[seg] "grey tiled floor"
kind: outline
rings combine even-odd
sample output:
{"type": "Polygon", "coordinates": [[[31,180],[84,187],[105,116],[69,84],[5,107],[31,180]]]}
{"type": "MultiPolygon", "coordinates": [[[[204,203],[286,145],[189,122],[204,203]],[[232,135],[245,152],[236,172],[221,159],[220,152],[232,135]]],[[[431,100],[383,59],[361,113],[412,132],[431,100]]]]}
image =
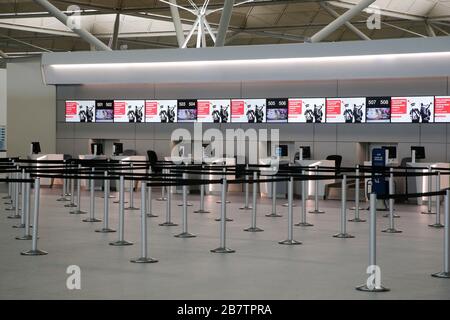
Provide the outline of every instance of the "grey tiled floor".
{"type": "MultiPolygon", "coordinates": [[[[383,283],[393,290],[388,293],[378,294],[360,293],[354,287],[365,282],[368,256],[368,223],[349,223],[348,230],[357,237],[353,239],[336,239],[332,237],[339,227],[339,201],[321,202],[321,208],[327,210],[325,215],[308,215],[308,220],[315,225],[309,228],[295,227],[293,236],[304,243],[300,246],[282,246],[277,242],[286,238],[287,222],[286,218],[287,208],[281,207],[284,200],[278,200],[278,209],[284,218],[267,218],[263,216],[270,211],[270,199],[259,200],[257,224],[266,231],[259,233],[242,232],[249,225],[251,212],[238,210],[242,203],[242,195],[231,194],[227,213],[235,220],[227,224],[228,246],[236,250],[234,254],[212,254],[209,250],[218,246],[219,223],[213,220],[219,215],[218,197],[210,196],[206,197],[206,207],[214,213],[208,214],[192,213],[198,206],[198,195],[188,196],[194,206],[189,208],[189,230],[199,236],[191,239],[179,239],[172,236],[180,231],[180,227],[159,227],[165,216],[165,203],[153,201],[154,211],[161,217],[149,219],[149,245],[150,255],[160,260],[157,264],[139,265],[130,263],[129,259],[139,255],[139,211],[127,211],[125,239],[136,243],[129,247],[111,247],[108,242],[117,238],[117,234],[98,234],[93,231],[102,224],[81,223],[82,217],[69,215],[68,210],[55,200],[60,190],[42,190],[39,248],[50,252],[46,257],[21,257],[20,252],[30,248],[31,242],[13,240],[21,231],[10,227],[18,221],[9,220],[2,201],[0,207],[0,299],[450,299],[450,280],[431,278],[430,274],[442,270],[442,247],[443,231],[427,227],[435,218],[419,214],[420,208],[412,205],[397,205],[396,209],[401,218],[396,221],[403,234],[386,234],[378,232],[378,262],[382,269],[383,283]],[[81,269],[81,290],[70,291],[66,287],[66,267],[77,264],[81,269]]],[[[173,215],[175,222],[181,222],[181,208],[177,206],[180,197],[176,195],[173,204],[173,215]]],[[[117,227],[117,204],[111,204],[111,226],[117,227]]],[[[102,215],[104,199],[96,198],[97,217],[102,215]]],[[[387,226],[388,220],[379,214],[378,231],[387,226]]],[[[298,206],[294,211],[296,223],[300,214],[298,206]]],[[[88,199],[83,197],[84,209],[87,209],[88,199]]],[[[367,212],[363,210],[362,215],[367,218],[367,212]]]]}

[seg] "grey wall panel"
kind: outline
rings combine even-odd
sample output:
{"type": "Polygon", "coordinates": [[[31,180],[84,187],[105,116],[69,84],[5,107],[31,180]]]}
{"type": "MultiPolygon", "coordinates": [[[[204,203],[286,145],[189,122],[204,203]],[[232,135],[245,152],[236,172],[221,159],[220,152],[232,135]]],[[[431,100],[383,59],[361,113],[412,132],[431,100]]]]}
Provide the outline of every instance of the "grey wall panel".
{"type": "MultiPolygon", "coordinates": [[[[123,143],[123,150],[132,150],[137,151],[136,144],[137,144],[137,140],[133,139],[120,139],[120,142],[123,143]]],[[[140,155],[145,155],[145,153],[141,154],[137,154],[140,155]]]]}
{"type": "Polygon", "coordinates": [[[75,128],[74,130],[75,124],[57,122],[56,125],[56,136],[61,139],[73,139],[75,136],[75,128]]]}
{"type": "Polygon", "coordinates": [[[59,122],[65,122],[65,100],[57,100],[56,103],[56,121],[59,122]]]}
{"type": "Polygon", "coordinates": [[[314,140],[317,141],[336,141],[337,139],[337,134],[336,136],[337,129],[337,125],[335,124],[315,124],[314,127],[314,140]]]}
{"type": "Polygon", "coordinates": [[[148,150],[154,150],[154,148],[155,140],[145,140],[141,139],[143,140],[136,140],[136,151],[137,151],[139,155],[146,155],[148,150]]]}
{"type": "Polygon", "coordinates": [[[239,82],[226,82],[224,83],[196,83],[174,84],[157,84],[155,87],[155,95],[156,99],[193,99],[200,98],[198,99],[215,98],[226,98],[241,97],[241,86],[239,82]]]}
{"type": "Polygon", "coordinates": [[[97,84],[99,85],[88,84],[86,85],[76,85],[58,86],[57,99],[63,100],[70,99],[154,99],[154,84],[117,84],[105,85],[97,84]]]}
{"type": "Polygon", "coordinates": [[[447,155],[446,144],[432,143],[424,143],[426,144],[421,144],[426,147],[425,148],[426,156],[426,162],[441,162],[445,159],[447,155]]]}
{"type": "Polygon", "coordinates": [[[115,123],[111,124],[107,123],[79,123],[75,125],[75,138],[81,138],[104,139],[135,139],[135,125],[128,123],[115,123]]]}
{"type": "Polygon", "coordinates": [[[90,154],[90,150],[89,139],[74,139],[74,144],[73,148],[74,152],[73,156],[79,155],[83,155],[90,154]]]}
{"type": "Polygon", "coordinates": [[[397,146],[397,158],[400,166],[402,158],[407,158],[411,157],[411,146],[417,146],[421,144],[412,142],[414,143],[402,142],[404,143],[399,143],[397,146]]]}
{"type": "Polygon", "coordinates": [[[420,127],[421,133],[420,137],[422,143],[434,142],[435,143],[447,143],[446,130],[446,124],[442,124],[433,123],[429,124],[421,124],[420,127]]]}
{"type": "Polygon", "coordinates": [[[338,125],[338,133],[337,140],[342,141],[376,142],[420,142],[420,129],[418,124],[393,124],[387,123],[385,124],[366,124],[361,126],[353,125],[348,125],[342,124],[338,125]]]}
{"type": "Polygon", "coordinates": [[[280,137],[280,141],[313,141],[314,129],[314,124],[285,124],[280,127],[279,133],[280,137]]]}
{"type": "Polygon", "coordinates": [[[166,124],[154,124],[154,139],[170,139],[172,133],[176,128],[180,127],[179,124],[173,123],[168,123],[166,124]]]}
{"type": "Polygon", "coordinates": [[[154,139],[154,137],[155,125],[153,124],[146,123],[144,124],[136,124],[136,139],[144,139],[148,140],[150,139],[154,139]]]}
{"type": "Polygon", "coordinates": [[[343,156],[342,165],[343,166],[354,166],[355,162],[355,160],[357,157],[357,144],[354,142],[338,142],[337,145],[337,154],[341,155],[343,156]]]}
{"type": "Polygon", "coordinates": [[[348,96],[384,96],[400,96],[407,95],[411,96],[418,95],[445,95],[447,90],[447,78],[443,77],[439,77],[437,78],[427,78],[405,79],[374,79],[370,80],[366,79],[352,80],[343,80],[339,81],[339,96],[343,97],[348,96]]]}
{"type": "Polygon", "coordinates": [[[320,97],[333,96],[337,95],[337,81],[333,80],[329,80],[325,81],[292,81],[270,82],[258,81],[260,82],[242,82],[242,96],[250,98],[265,98],[288,97],[320,97]]]}
{"type": "Polygon", "coordinates": [[[329,155],[340,154],[339,150],[337,150],[337,143],[335,142],[325,142],[315,141],[314,143],[313,158],[316,159],[324,159],[329,155]]]}
{"type": "Polygon", "coordinates": [[[155,140],[154,143],[154,150],[157,154],[161,161],[163,158],[165,156],[170,156],[171,152],[171,144],[170,140],[155,140]]]}
{"type": "Polygon", "coordinates": [[[68,154],[73,156],[75,155],[74,148],[74,140],[72,139],[62,139],[58,138],[57,140],[56,138],[56,153],[61,154],[68,154]]]}

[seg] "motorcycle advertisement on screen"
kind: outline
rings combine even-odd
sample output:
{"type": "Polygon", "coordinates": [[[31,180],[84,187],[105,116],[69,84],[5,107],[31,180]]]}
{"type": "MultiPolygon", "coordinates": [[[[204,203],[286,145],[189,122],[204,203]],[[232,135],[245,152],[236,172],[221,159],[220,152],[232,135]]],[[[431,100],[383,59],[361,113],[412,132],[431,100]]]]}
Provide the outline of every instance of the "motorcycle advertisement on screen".
{"type": "Polygon", "coordinates": [[[366,98],[328,98],[326,102],[326,123],[361,123],[365,122],[366,118],[366,98]]]}
{"type": "Polygon", "coordinates": [[[231,103],[229,99],[216,100],[210,99],[206,99],[202,100],[197,100],[197,121],[204,123],[226,123],[230,122],[230,105],[231,103]]]}
{"type": "Polygon", "coordinates": [[[177,100],[147,100],[145,103],[145,114],[146,118],[145,123],[175,123],[177,120],[177,100]]]}
{"type": "Polygon", "coordinates": [[[234,99],[231,103],[232,122],[241,123],[266,123],[266,99],[234,99]]]}
{"type": "Polygon", "coordinates": [[[450,96],[437,96],[436,95],[435,100],[434,122],[441,123],[445,123],[450,122],[450,96]]]}
{"type": "Polygon", "coordinates": [[[430,96],[424,97],[392,97],[391,102],[391,123],[428,123],[433,121],[434,113],[434,97],[430,96]]]}
{"type": "Polygon", "coordinates": [[[116,100],[114,103],[114,122],[131,123],[143,123],[145,118],[144,115],[145,115],[144,104],[145,104],[144,100],[124,100],[120,101],[116,100]]]}
{"type": "Polygon", "coordinates": [[[83,123],[90,123],[95,122],[95,108],[96,100],[79,100],[77,101],[66,101],[65,106],[65,116],[66,122],[83,123]]]}

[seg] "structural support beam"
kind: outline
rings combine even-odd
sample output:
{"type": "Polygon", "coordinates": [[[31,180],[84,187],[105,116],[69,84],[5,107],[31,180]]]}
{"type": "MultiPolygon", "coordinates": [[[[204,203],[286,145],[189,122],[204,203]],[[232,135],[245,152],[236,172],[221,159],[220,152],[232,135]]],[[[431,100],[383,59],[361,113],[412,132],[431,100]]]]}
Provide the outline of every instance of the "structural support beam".
{"type": "Polygon", "coordinates": [[[4,59],[8,59],[10,57],[8,55],[1,50],[0,51],[0,57],[4,59]]]}
{"type": "Polygon", "coordinates": [[[225,1],[224,6],[221,17],[217,34],[216,39],[215,46],[218,47],[223,47],[225,43],[225,40],[228,29],[232,14],[234,4],[235,0],[227,0],[229,1],[225,1]]]}
{"type": "Polygon", "coordinates": [[[446,31],[440,27],[434,24],[433,27],[444,34],[444,35],[449,36],[450,34],[450,33],[446,31]]]}
{"type": "Polygon", "coordinates": [[[310,38],[310,42],[315,43],[313,42],[318,42],[322,41],[347,22],[356,15],[376,1],[377,0],[362,0],[351,9],[347,11],[332,22],[324,28],[315,34],[310,38]]]}
{"type": "Polygon", "coordinates": [[[426,30],[429,37],[436,37],[436,34],[433,28],[429,23],[425,23],[426,30]]]}
{"type": "MultiPolygon", "coordinates": [[[[111,51],[111,48],[95,37],[92,34],[81,28],[73,28],[72,31],[79,35],[82,39],[86,41],[93,46],[98,50],[111,51]]],[[[44,8],[57,19],[61,22],[67,26],[68,24],[69,17],[62,12],[56,7],[50,3],[46,0],[34,0],[34,2],[38,4],[44,8]]]]}
{"type": "Polygon", "coordinates": [[[183,28],[181,21],[178,8],[177,5],[177,1],[175,0],[169,0],[169,2],[173,4],[170,7],[171,14],[173,22],[175,29],[177,39],[177,43],[181,49],[185,41],[183,28]]]}
{"type": "Polygon", "coordinates": [[[116,16],[113,33],[111,40],[110,47],[111,49],[116,50],[118,49],[118,39],[120,27],[120,20],[121,16],[120,13],[117,13],[116,16]]]}
{"type": "MultiPolygon", "coordinates": [[[[345,26],[351,31],[359,37],[360,39],[365,40],[371,40],[368,36],[361,31],[348,21],[346,23],[345,21],[345,26]]],[[[339,15],[336,11],[329,7],[326,3],[322,2],[320,4],[323,9],[329,14],[336,19],[337,17],[338,19],[339,15]]]]}

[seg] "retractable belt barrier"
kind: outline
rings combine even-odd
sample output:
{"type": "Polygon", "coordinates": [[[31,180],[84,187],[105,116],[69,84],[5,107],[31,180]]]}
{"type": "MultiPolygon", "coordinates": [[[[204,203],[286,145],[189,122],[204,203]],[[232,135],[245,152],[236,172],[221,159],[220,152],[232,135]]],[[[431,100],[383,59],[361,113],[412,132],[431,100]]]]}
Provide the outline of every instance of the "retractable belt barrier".
{"type": "MultiPolygon", "coordinates": [[[[116,230],[109,228],[109,190],[111,181],[119,181],[119,213],[118,240],[109,244],[116,246],[126,246],[134,244],[125,240],[125,193],[125,180],[130,182],[130,208],[139,209],[133,207],[133,193],[136,181],[141,183],[141,256],[130,261],[137,263],[152,263],[158,261],[148,256],[147,217],[154,217],[151,208],[151,187],[161,187],[167,191],[166,208],[166,221],[160,226],[177,226],[171,220],[171,196],[170,187],[182,187],[182,231],[175,236],[181,238],[190,238],[196,236],[188,231],[187,194],[187,186],[200,186],[201,203],[199,213],[207,213],[204,207],[204,188],[208,185],[221,185],[219,247],[210,251],[216,253],[231,253],[236,251],[227,247],[226,236],[227,210],[227,186],[234,184],[245,185],[245,209],[252,209],[250,227],[244,230],[250,232],[259,232],[264,231],[257,227],[257,190],[259,183],[271,183],[272,203],[272,211],[267,217],[280,217],[276,212],[276,183],[286,183],[288,188],[288,226],[287,239],[279,243],[285,245],[297,245],[302,243],[293,238],[293,192],[295,180],[302,183],[301,221],[296,226],[309,227],[313,225],[306,221],[307,181],[313,181],[315,192],[314,204],[316,208],[309,213],[323,213],[318,206],[318,183],[322,180],[334,180],[341,181],[341,189],[340,232],[333,236],[337,238],[354,238],[347,231],[347,183],[350,178],[358,183],[358,194],[355,198],[355,218],[348,221],[365,222],[359,216],[359,180],[370,179],[376,174],[383,179],[389,178],[389,194],[370,194],[369,267],[376,266],[376,200],[389,200],[389,227],[382,232],[397,233],[402,232],[394,228],[394,200],[424,197],[428,197],[430,209],[432,196],[436,198],[436,223],[429,226],[444,228],[444,271],[432,275],[435,277],[450,278],[449,241],[449,206],[450,189],[440,189],[441,176],[450,176],[450,168],[413,167],[379,167],[363,166],[335,168],[317,165],[313,167],[282,165],[276,171],[268,170],[272,165],[221,165],[208,163],[196,164],[176,164],[165,161],[156,162],[124,160],[119,161],[70,159],[66,160],[26,160],[18,158],[2,158],[0,162],[0,174],[7,174],[6,178],[0,178],[0,182],[8,182],[8,196],[3,198],[10,200],[11,210],[15,210],[15,217],[21,218],[21,223],[16,227],[25,229],[23,237],[16,237],[21,240],[32,240],[32,249],[21,254],[31,256],[48,254],[37,247],[39,224],[40,188],[42,178],[63,179],[63,196],[71,195],[70,205],[78,209],[72,213],[81,213],[80,194],[80,180],[88,180],[90,187],[90,203],[89,218],[82,220],[86,222],[102,222],[95,217],[95,180],[104,181],[104,204],[103,227],[95,232],[108,233],[116,230]],[[437,179],[434,192],[430,182],[427,192],[417,193],[395,194],[393,186],[394,178],[411,177],[433,177],[437,179]],[[30,197],[32,184],[34,188],[33,231],[30,235],[30,197]],[[440,222],[440,197],[444,197],[445,220],[443,226],[440,222]],[[248,185],[253,185],[252,206],[249,206],[248,185]],[[75,199],[75,182],[77,182],[77,195],[75,199]],[[69,186],[70,193],[68,193],[66,182],[69,186]],[[22,197],[19,199],[20,190],[22,197]]],[[[380,292],[389,290],[381,285],[380,281],[358,287],[361,291],[380,292]]]]}

